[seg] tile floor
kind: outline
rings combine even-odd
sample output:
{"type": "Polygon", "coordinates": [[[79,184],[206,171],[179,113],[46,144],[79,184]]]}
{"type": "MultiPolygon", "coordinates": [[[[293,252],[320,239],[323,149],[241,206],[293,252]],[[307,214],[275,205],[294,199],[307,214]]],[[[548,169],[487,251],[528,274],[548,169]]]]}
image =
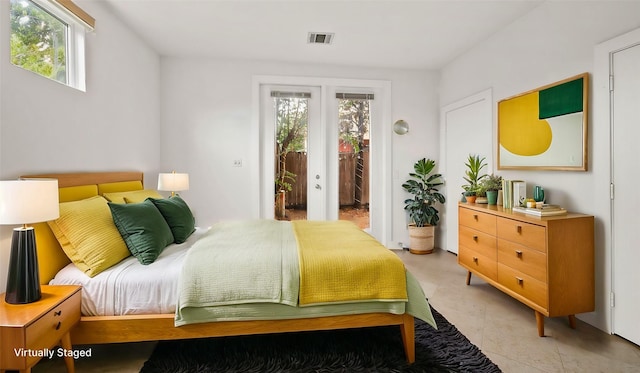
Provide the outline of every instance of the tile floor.
{"type": "MultiPolygon", "coordinates": [[[[449,252],[438,251],[430,255],[414,255],[407,252],[397,252],[405,264],[419,280],[431,304],[451,322],[505,372],[578,372],[582,373],[601,372],[640,372],[640,347],[628,342],[621,338],[609,335],[579,320],[575,330],[569,328],[566,318],[545,319],[545,338],[538,338],[534,314],[532,310],[476,278],[472,278],[471,286],[465,286],[466,271],[457,265],[457,257],[449,252]]],[[[138,372],[153,349],[155,343],[132,343],[103,346],[79,346],[75,348],[91,348],[92,357],[76,360],[76,372],[138,372]]],[[[55,359],[40,362],[32,372],[66,372],[62,360],[55,359]]]]}

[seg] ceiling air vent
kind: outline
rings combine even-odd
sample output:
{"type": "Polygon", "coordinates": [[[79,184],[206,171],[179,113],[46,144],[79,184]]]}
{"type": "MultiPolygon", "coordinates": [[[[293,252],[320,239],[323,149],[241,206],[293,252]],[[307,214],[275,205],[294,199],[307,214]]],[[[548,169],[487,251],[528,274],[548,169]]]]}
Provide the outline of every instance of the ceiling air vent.
{"type": "Polygon", "coordinates": [[[308,35],[308,43],[313,44],[331,44],[332,41],[334,36],[334,33],[321,33],[309,32],[308,35]]]}

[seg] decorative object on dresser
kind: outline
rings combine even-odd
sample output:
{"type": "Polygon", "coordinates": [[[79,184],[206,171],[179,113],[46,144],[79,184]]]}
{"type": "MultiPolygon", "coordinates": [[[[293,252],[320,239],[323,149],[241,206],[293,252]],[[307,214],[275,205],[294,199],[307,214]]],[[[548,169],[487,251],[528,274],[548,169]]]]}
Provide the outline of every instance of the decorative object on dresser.
{"type": "Polygon", "coordinates": [[[490,174],[482,180],[480,184],[486,192],[487,200],[488,205],[497,205],[498,199],[498,193],[502,188],[502,177],[498,175],[490,174]]]}
{"type": "Polygon", "coordinates": [[[442,175],[437,173],[431,174],[436,164],[433,160],[424,158],[414,163],[414,172],[409,174],[411,178],[405,182],[402,186],[405,190],[413,195],[413,198],[405,199],[405,209],[409,214],[409,216],[412,221],[408,228],[410,237],[410,252],[416,254],[429,254],[433,252],[434,246],[434,235],[435,227],[439,221],[438,210],[433,206],[437,203],[445,203],[445,198],[442,194],[438,192],[438,187],[442,185],[442,175]]]}
{"type": "Polygon", "coordinates": [[[176,192],[182,191],[189,190],[189,175],[186,173],[177,173],[174,171],[170,173],[160,173],[158,177],[158,190],[163,191],[170,191],[172,196],[174,196],[176,192]]]}
{"type": "Polygon", "coordinates": [[[479,158],[481,156],[469,154],[466,164],[467,169],[463,178],[468,184],[462,186],[465,191],[464,194],[466,201],[470,203],[475,203],[477,193],[481,188],[480,181],[488,175],[485,174],[479,175],[483,168],[487,166],[485,162],[485,157],[479,158]]]}
{"type": "Polygon", "coordinates": [[[459,204],[459,250],[458,263],[469,271],[466,281],[469,286],[473,274],[533,309],[535,313],[539,337],[544,335],[544,317],[568,316],[571,328],[576,328],[575,314],[594,311],[595,305],[594,254],[594,216],[568,212],[561,216],[535,217],[516,213],[500,207],[459,204]]]}
{"type": "Polygon", "coordinates": [[[87,352],[81,350],[72,352],[70,330],[79,322],[81,314],[81,287],[68,285],[62,286],[56,286],[42,285],[42,300],[26,305],[13,305],[3,302],[0,307],[0,370],[18,370],[30,373],[32,367],[43,357],[64,357],[68,373],[74,372],[74,354],[87,352]],[[62,348],[54,348],[58,344],[62,348]]]}
{"type": "Polygon", "coordinates": [[[59,216],[58,201],[58,181],[54,179],[30,179],[28,180],[13,180],[0,182],[0,224],[7,225],[13,225],[22,224],[22,226],[13,230],[5,299],[8,304],[25,304],[35,302],[41,298],[41,294],[34,228],[26,225],[55,219],[59,216]]]}

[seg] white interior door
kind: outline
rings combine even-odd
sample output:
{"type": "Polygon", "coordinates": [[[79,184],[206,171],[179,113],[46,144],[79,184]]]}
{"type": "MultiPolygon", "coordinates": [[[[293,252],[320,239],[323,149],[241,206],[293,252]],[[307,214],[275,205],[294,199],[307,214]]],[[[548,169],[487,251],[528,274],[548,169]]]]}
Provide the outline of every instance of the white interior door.
{"type": "Polygon", "coordinates": [[[493,148],[493,118],[491,89],[477,94],[443,107],[441,111],[441,117],[443,121],[445,146],[444,163],[445,168],[443,172],[446,181],[445,185],[446,199],[446,209],[444,218],[445,224],[441,226],[441,232],[446,238],[444,249],[454,253],[458,253],[458,213],[457,206],[461,197],[464,173],[466,169],[465,163],[470,153],[485,157],[489,167],[483,170],[487,173],[491,172],[493,148]]]}
{"type": "Polygon", "coordinates": [[[613,201],[612,238],[613,264],[613,288],[615,299],[612,315],[613,332],[640,345],[640,323],[637,318],[640,313],[640,272],[637,267],[640,262],[640,247],[635,236],[637,225],[637,214],[640,208],[640,198],[637,193],[638,169],[637,139],[640,138],[640,107],[637,101],[640,96],[640,44],[612,53],[612,73],[614,78],[612,109],[613,113],[612,180],[615,190],[615,197],[613,201]]]}

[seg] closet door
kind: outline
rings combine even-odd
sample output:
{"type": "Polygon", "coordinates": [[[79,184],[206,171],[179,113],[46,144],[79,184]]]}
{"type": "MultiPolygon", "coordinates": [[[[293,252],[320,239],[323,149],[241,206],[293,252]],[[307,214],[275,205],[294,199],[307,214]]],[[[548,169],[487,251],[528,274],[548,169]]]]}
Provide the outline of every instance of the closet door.
{"type": "Polygon", "coordinates": [[[613,90],[612,95],[612,133],[612,164],[615,195],[613,202],[613,286],[615,298],[613,311],[613,332],[635,343],[640,345],[640,323],[637,318],[640,313],[640,272],[637,267],[640,262],[640,246],[637,233],[638,224],[637,217],[640,207],[640,198],[637,192],[639,179],[638,172],[638,147],[637,143],[640,138],[640,106],[637,101],[640,96],[640,43],[612,53],[613,90]]]}
{"type": "Polygon", "coordinates": [[[445,178],[446,211],[441,216],[440,232],[446,239],[443,249],[458,254],[458,202],[460,202],[466,167],[465,163],[468,158],[469,154],[476,154],[486,158],[487,166],[482,172],[491,174],[493,163],[493,150],[492,111],[493,107],[491,90],[486,90],[441,108],[445,147],[444,154],[444,168],[442,172],[445,178]]]}

